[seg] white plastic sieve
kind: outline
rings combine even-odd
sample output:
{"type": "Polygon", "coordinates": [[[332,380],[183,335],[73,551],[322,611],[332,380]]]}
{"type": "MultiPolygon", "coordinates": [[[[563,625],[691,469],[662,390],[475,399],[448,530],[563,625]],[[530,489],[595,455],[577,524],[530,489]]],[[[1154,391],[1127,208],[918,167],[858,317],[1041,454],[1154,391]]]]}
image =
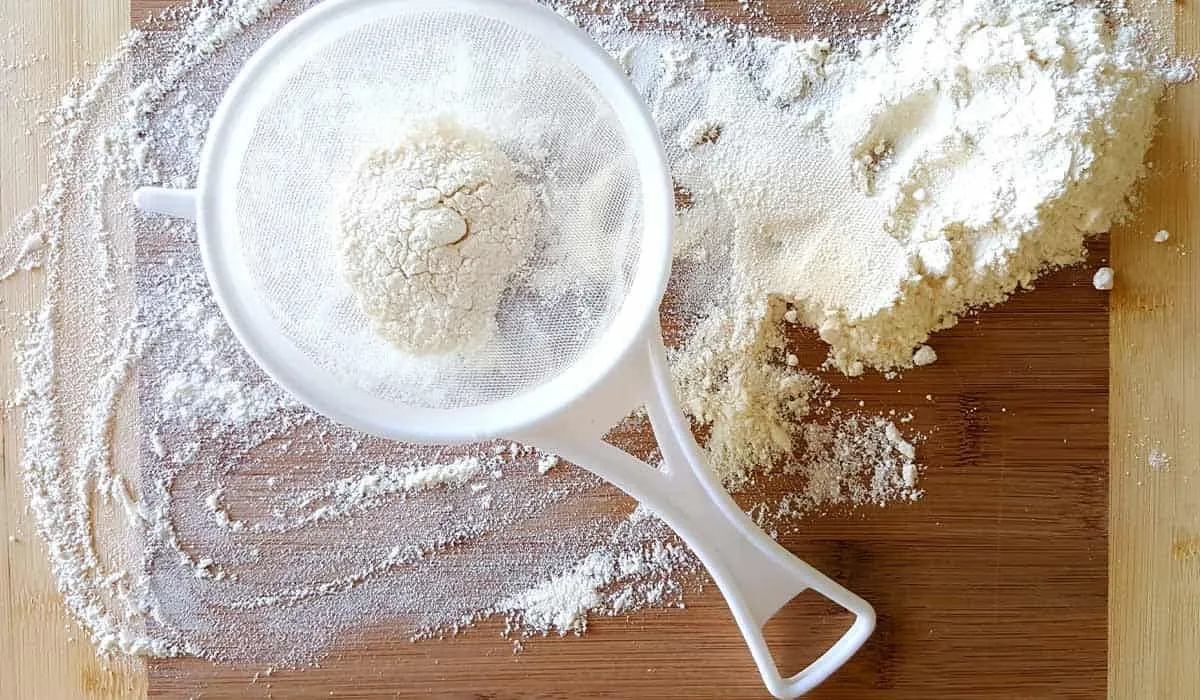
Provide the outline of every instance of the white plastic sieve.
{"type": "Polygon", "coordinates": [[[724,593],[768,689],[778,697],[797,697],[823,681],[860,648],[874,628],[874,612],[866,602],[786,551],[753,524],[706,469],[674,394],[657,315],[670,267],[674,193],[656,126],[643,102],[614,61],[584,33],[540,5],[522,0],[328,0],[289,23],[253,56],[230,86],[210,124],[196,190],[139,189],[134,200],[141,209],[195,219],[203,261],[216,299],[237,337],[268,374],[313,409],[337,421],[377,435],[425,443],[466,443],[501,437],[533,444],[592,470],[650,507],[693,548],[724,593]],[[330,214],[334,186],[358,151],[386,141],[400,121],[422,113],[446,113],[494,134],[502,148],[530,167],[525,175],[540,191],[543,206],[537,250],[501,305],[497,338],[479,351],[431,363],[404,356],[373,332],[338,273],[330,214]],[[780,676],[761,629],[782,606],[805,589],[815,590],[857,616],[847,633],[808,668],[789,678],[780,676]],[[642,404],[648,411],[666,466],[655,469],[602,440],[609,428],[642,404]],[[552,296],[531,283],[547,274],[565,287],[552,296]]]}

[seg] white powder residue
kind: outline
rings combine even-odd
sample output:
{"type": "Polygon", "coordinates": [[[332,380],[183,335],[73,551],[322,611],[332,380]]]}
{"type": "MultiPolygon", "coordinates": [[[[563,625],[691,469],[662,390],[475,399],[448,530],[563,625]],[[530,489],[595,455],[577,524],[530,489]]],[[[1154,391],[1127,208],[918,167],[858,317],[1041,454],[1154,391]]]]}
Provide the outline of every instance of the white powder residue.
{"type": "Polygon", "coordinates": [[[1093,276],[1092,282],[1095,289],[1103,291],[1113,290],[1115,275],[1113,268],[1105,266],[1097,269],[1093,276]]]}
{"type": "Polygon", "coordinates": [[[633,55],[636,48],[634,45],[629,45],[614,53],[614,58],[628,76],[632,66],[633,55]]]}
{"type": "Polygon", "coordinates": [[[823,420],[806,423],[799,435],[801,457],[785,472],[801,481],[801,487],[785,495],[775,504],[763,503],[751,512],[762,526],[775,528],[797,515],[836,505],[885,505],[892,502],[917,500],[924,494],[917,486],[918,465],[915,461],[915,446],[901,435],[894,423],[885,418],[835,412],[823,420]]]}
{"type": "Polygon", "coordinates": [[[200,296],[200,286],[190,280],[172,280],[172,289],[161,292],[174,298],[169,310],[157,319],[156,330],[170,337],[170,351],[175,360],[162,376],[160,382],[160,420],[177,421],[192,425],[212,420],[228,425],[241,425],[298,409],[299,405],[292,397],[273,384],[253,380],[255,371],[244,362],[230,360],[240,355],[240,346],[213,302],[200,296]]]}
{"type": "MultiPolygon", "coordinates": [[[[854,53],[834,52],[820,60],[821,72],[787,59],[809,96],[781,110],[758,98],[754,80],[735,67],[715,68],[707,82],[704,116],[724,124],[719,141],[681,156],[675,174],[694,200],[679,222],[694,251],[728,247],[733,291],[726,308],[753,318],[741,325],[776,323],[763,306],[746,306],[741,299],[779,296],[792,304],[800,321],[819,332],[837,366],[852,376],[866,367],[912,367],[915,350],[933,331],[953,325],[962,313],[1000,301],[1050,268],[1080,261],[1085,238],[1128,214],[1127,193],[1144,171],[1142,159],[1152,137],[1163,83],[1132,25],[1112,24],[1101,10],[1084,5],[1066,9],[1038,3],[995,0],[955,5],[933,0],[919,4],[908,21],[876,40],[864,40],[854,53]]],[[[689,101],[659,99],[660,112],[691,109],[689,101]]],[[[784,56],[821,56],[802,45],[792,45],[784,56]]],[[[758,333],[751,330],[740,340],[748,351],[758,333]]]]}
{"type": "Polygon", "coordinates": [[[911,365],[912,350],[933,331],[953,325],[958,314],[1000,301],[1050,268],[1081,261],[1085,237],[1104,231],[1129,213],[1126,195],[1144,172],[1143,160],[1156,125],[1156,104],[1164,89],[1135,25],[1111,22],[1101,9],[1084,4],[1065,10],[1043,3],[994,0],[957,4],[931,0],[918,5],[907,29],[860,46],[861,58],[850,68],[831,114],[829,137],[835,157],[850,157],[858,170],[859,193],[883,208],[869,225],[890,240],[858,240],[870,249],[862,256],[888,259],[892,278],[868,277],[882,286],[856,293],[846,286],[850,278],[825,275],[819,286],[774,290],[796,298],[811,326],[820,330],[840,368],[858,360],[882,368],[911,365]]]}
{"type": "Polygon", "coordinates": [[[915,456],[915,449],[913,445],[905,440],[899,430],[894,423],[888,422],[885,427],[885,435],[895,448],[897,452],[910,460],[915,456]]]}
{"type": "Polygon", "coordinates": [[[135,30],[124,40],[116,55],[98,67],[94,79],[63,97],[48,118],[55,147],[50,156],[50,180],[36,206],[6,238],[3,253],[6,271],[44,269],[42,306],[29,318],[28,337],[20,343],[16,361],[20,379],[16,400],[23,412],[22,466],[28,499],[65,604],[101,652],[170,656],[199,651],[186,641],[153,630],[159,609],[140,550],[154,516],[129,463],[135,438],[128,431],[137,413],[131,379],[156,328],[140,325],[134,312],[131,265],[134,255],[132,236],[127,235],[129,178],[155,176],[150,158],[148,118],[180,80],[210,56],[215,46],[238,37],[246,27],[270,13],[274,1],[229,2],[220,14],[198,9],[193,18],[202,23],[207,41],[186,43],[156,66],[153,80],[127,82],[126,66],[131,57],[151,50],[156,38],[135,30]]]}
{"type": "Polygon", "coordinates": [[[538,460],[537,465],[538,473],[544,475],[548,473],[560,463],[561,459],[556,455],[548,454],[550,455],[545,455],[538,460]]]}
{"type": "Polygon", "coordinates": [[[1163,80],[1131,23],[1115,23],[1094,6],[1049,7],[1041,3],[987,0],[959,5],[927,0],[878,38],[864,40],[852,51],[825,51],[821,44],[757,41],[752,50],[775,73],[774,84],[791,74],[799,96],[781,109],[776,98],[763,99],[756,78],[738,63],[713,60],[700,98],[647,84],[660,119],[681,129],[680,145],[691,143],[688,113],[723,125],[719,138],[701,148],[685,148],[673,155],[675,179],[689,196],[680,216],[680,255],[693,271],[677,287],[686,307],[702,319],[674,357],[687,411],[711,429],[709,452],[727,484],[735,485],[760,466],[789,453],[796,416],[804,414],[804,391],[774,361],[784,351],[776,327],[783,320],[811,327],[830,347],[830,361],[847,375],[934,362],[937,354],[925,344],[931,332],[954,325],[961,314],[1001,301],[1048,269],[1081,261],[1085,239],[1128,214],[1127,193],[1144,172],[1142,160],[1153,133],[1163,80]]]}
{"type": "Polygon", "coordinates": [[[385,466],[372,469],[361,475],[338,480],[330,484],[319,492],[300,497],[298,504],[302,508],[320,504],[309,512],[288,522],[288,529],[342,516],[391,495],[416,493],[438,487],[464,486],[484,471],[484,466],[479,457],[468,456],[445,463],[417,466],[391,467],[385,466]]]}
{"type": "Polygon", "coordinates": [[[616,562],[614,555],[606,550],[599,550],[588,555],[586,559],[571,570],[551,578],[518,595],[503,601],[497,606],[498,610],[511,612],[521,624],[537,630],[557,630],[562,634],[585,631],[588,612],[599,607],[602,599],[600,589],[615,580],[616,562]]]}
{"type": "Polygon", "coordinates": [[[719,122],[705,119],[696,119],[689,123],[681,132],[679,140],[680,146],[685,149],[691,150],[716,141],[719,138],[722,126],[719,122]]]}
{"type": "Polygon", "coordinates": [[[1168,230],[1163,229],[1155,233],[1153,239],[1155,243],[1164,243],[1168,241],[1170,237],[1170,234],[1168,230]]]}
{"type": "Polygon", "coordinates": [[[614,533],[610,542],[592,551],[572,566],[498,603],[494,612],[506,615],[509,631],[519,630],[522,635],[584,633],[590,615],[601,614],[615,615],[647,604],[659,605],[678,600],[681,590],[673,575],[696,568],[694,556],[679,544],[654,539],[647,543],[629,542],[628,538],[639,523],[645,523],[648,516],[644,509],[637,509],[614,533]]]}
{"type": "Polygon", "coordinates": [[[831,48],[829,41],[819,39],[812,39],[804,41],[778,43],[769,68],[763,80],[763,86],[772,99],[781,103],[791,103],[805,96],[812,85],[820,82],[825,78],[824,65],[831,48]]]}
{"type": "Polygon", "coordinates": [[[225,487],[218,487],[205,498],[205,505],[214,521],[220,528],[232,531],[238,531],[244,529],[246,522],[232,518],[223,499],[225,494],[225,487]]]}
{"type": "Polygon", "coordinates": [[[374,321],[380,333],[399,348],[419,355],[465,350],[486,343],[494,331],[499,303],[509,279],[533,249],[533,189],[518,180],[516,168],[506,154],[482,132],[462,126],[447,116],[403,130],[394,144],[364,153],[344,187],[339,212],[339,249],[343,270],[363,311],[374,321]]]}
{"type": "MultiPolygon", "coordinates": [[[[173,12],[171,26],[129,36],[120,53],[52,113],[52,182],[0,251],[5,277],[42,268],[47,302],[35,311],[18,357],[26,492],[67,606],[102,652],[295,662],[313,659],[363,621],[395,620],[406,635],[436,636],[491,614],[505,615],[517,634],[581,631],[590,615],[682,603],[695,559],[645,508],[614,521],[608,487],[558,459],[510,443],[445,450],[379,440],[336,426],[302,407],[258,370],[223,323],[207,287],[189,223],[133,216],[128,193],[139,184],[194,184],[203,133],[222,91],[253,49],[310,1],[235,0],[173,12]]],[[[830,345],[832,361],[847,374],[932,362],[926,336],[975,306],[998,301],[1048,268],[1077,261],[1085,237],[1124,215],[1127,189],[1139,176],[1161,82],[1127,25],[1085,4],[1054,8],[1032,0],[981,0],[956,6],[928,0],[852,51],[823,40],[784,42],[697,20],[690,6],[667,4],[655,20],[682,31],[635,30],[622,5],[568,14],[609,44],[655,111],[681,197],[677,272],[667,310],[688,332],[670,357],[687,411],[707,430],[707,452],[723,481],[755,502],[753,515],[776,532],[822,510],[920,498],[915,439],[900,429],[909,419],[847,413],[827,406],[836,393],[806,368],[780,331],[782,322],[811,326],[830,345]],[[783,486],[784,496],[765,499],[751,489],[760,482],[783,486]]],[[[511,225],[528,200],[499,211],[440,186],[397,203],[366,196],[349,210],[404,210],[406,223],[388,231],[360,221],[347,229],[393,237],[379,255],[352,256],[367,266],[396,253],[395,269],[436,271],[444,248],[464,247],[495,223],[508,276],[530,245],[511,225]]],[[[477,158],[428,161],[461,166],[467,187],[514,188],[498,155],[465,136],[477,158]]],[[[472,317],[435,320],[403,340],[446,334],[456,348],[489,322],[499,277],[472,317]]],[[[602,172],[581,202],[603,200],[614,184],[602,172]]],[[[385,148],[361,185],[392,176],[385,148]]]]}
{"type": "Polygon", "coordinates": [[[737,489],[749,482],[756,471],[773,466],[778,459],[792,452],[796,435],[810,409],[810,399],[821,390],[821,384],[814,376],[768,359],[768,345],[780,341],[774,336],[745,340],[766,328],[751,320],[753,316],[714,312],[703,321],[694,333],[685,351],[673,353],[673,369],[680,388],[681,401],[686,412],[710,428],[707,451],[712,469],[728,488],[737,489]]]}
{"type": "Polygon", "coordinates": [[[663,49],[661,53],[663,68],[663,86],[667,88],[674,87],[690,74],[696,59],[695,55],[690,48],[678,46],[668,46],[663,49]]]}

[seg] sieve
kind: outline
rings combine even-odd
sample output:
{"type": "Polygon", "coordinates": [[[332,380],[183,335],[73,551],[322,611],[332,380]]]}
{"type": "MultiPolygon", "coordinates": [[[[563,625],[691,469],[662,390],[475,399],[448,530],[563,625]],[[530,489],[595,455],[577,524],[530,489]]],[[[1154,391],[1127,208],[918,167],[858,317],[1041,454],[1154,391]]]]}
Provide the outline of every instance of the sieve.
{"type": "Polygon", "coordinates": [[[267,374],[311,408],[335,421],[387,438],[435,444],[476,442],[500,438],[521,441],[585,467],[623,490],[668,523],[696,553],[724,595],[767,688],[775,697],[797,697],[824,681],[859,649],[875,627],[871,605],[784,549],[753,523],[709,471],[674,394],[658,314],[670,270],[675,198],[663,147],[648,109],[617,63],[584,33],[552,11],[526,0],[327,0],[288,23],[254,54],[230,85],[209,125],[195,190],[140,188],[133,197],[139,209],[195,220],[200,251],[215,299],[240,342],[267,374]],[[526,166],[522,175],[540,194],[537,247],[501,302],[494,339],[477,349],[432,360],[406,356],[373,331],[336,267],[332,203],[356,153],[384,142],[413,114],[447,114],[496,136],[498,145],[526,166]],[[791,677],[781,675],[762,632],[768,620],[805,589],[819,593],[856,616],[847,632],[810,665],[791,677]],[[603,441],[612,426],[644,406],[664,458],[656,468],[603,441]]]}

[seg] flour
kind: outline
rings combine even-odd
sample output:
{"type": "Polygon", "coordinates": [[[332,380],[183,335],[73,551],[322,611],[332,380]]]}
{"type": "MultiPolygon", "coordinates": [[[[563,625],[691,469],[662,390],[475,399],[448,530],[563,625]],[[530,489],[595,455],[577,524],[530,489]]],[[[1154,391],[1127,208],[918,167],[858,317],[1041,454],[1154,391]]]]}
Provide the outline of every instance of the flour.
{"type": "MultiPolygon", "coordinates": [[[[44,302],[30,320],[28,338],[21,344],[16,357],[21,386],[15,401],[22,408],[25,440],[21,456],[27,496],[64,602],[100,651],[166,656],[197,651],[192,647],[149,630],[159,607],[150,592],[149,578],[141,566],[140,550],[154,512],[128,476],[132,438],[128,431],[134,414],[130,381],[152,331],[138,324],[131,310],[132,287],[127,264],[133,257],[132,238],[110,235],[128,223],[126,209],[106,198],[116,183],[134,174],[151,176],[143,119],[159,104],[167,91],[206,56],[204,45],[190,45],[156,68],[156,80],[136,84],[128,99],[117,99],[116,88],[127,89],[125,67],[131,56],[148,49],[153,39],[136,30],[126,37],[115,56],[98,66],[95,79],[66,95],[47,119],[56,147],[50,158],[50,182],[34,210],[6,237],[4,270],[43,270],[44,302]],[[120,533],[106,542],[104,534],[120,533]]],[[[274,3],[229,3],[226,16],[208,16],[207,31],[215,43],[235,38],[246,25],[268,14],[274,3]]]]}
{"type": "Polygon", "coordinates": [[[589,616],[595,614],[618,615],[642,604],[661,605],[672,600],[682,608],[680,585],[672,577],[681,570],[693,570],[696,566],[695,558],[680,545],[654,540],[647,545],[628,542],[632,529],[650,516],[640,507],[613,534],[609,543],[594,550],[567,570],[555,574],[533,586],[499,602],[493,612],[505,615],[508,622],[507,634],[516,631],[526,636],[535,633],[581,634],[586,630],[589,616]]]}
{"type": "MultiPolygon", "coordinates": [[[[1126,194],[1141,175],[1163,81],[1135,38],[1136,27],[1109,24],[1100,10],[1084,6],[1068,11],[1038,3],[978,2],[959,5],[922,2],[907,21],[877,39],[864,39],[854,52],[825,52],[814,42],[788,44],[769,53],[772,100],[805,98],[780,111],[758,99],[754,80],[735,67],[717,67],[707,79],[705,117],[725,125],[718,142],[682,155],[675,174],[696,203],[680,215],[683,234],[690,241],[728,242],[733,292],[727,306],[768,325],[778,321],[739,299],[778,296],[790,302],[796,320],[814,329],[829,346],[833,363],[852,377],[868,367],[912,367],[916,350],[933,331],[953,325],[960,314],[1000,301],[1047,269],[1081,260],[1084,239],[1127,214],[1126,194]],[[795,88],[779,88],[788,77],[795,88]]],[[[690,109],[664,93],[659,110],[690,109]]],[[[748,332],[742,346],[750,351],[756,331],[748,332]]]]}
{"type": "Polygon", "coordinates": [[[372,150],[361,157],[344,187],[339,210],[339,250],[343,271],[363,311],[374,321],[380,333],[401,349],[420,355],[466,350],[485,343],[494,331],[500,299],[511,277],[533,249],[533,191],[518,180],[512,160],[484,134],[444,117],[408,128],[393,145],[372,150]]]}
{"type": "Polygon", "coordinates": [[[238,357],[240,345],[227,326],[215,304],[199,295],[200,285],[194,280],[173,279],[169,282],[174,300],[169,313],[155,320],[157,329],[171,337],[171,351],[176,360],[161,379],[159,419],[195,425],[201,421],[215,419],[227,425],[241,425],[275,415],[282,411],[294,411],[299,405],[289,395],[272,385],[251,381],[251,367],[244,362],[230,361],[231,357],[238,357]]]}
{"type": "Polygon", "coordinates": [[[917,367],[930,365],[937,361],[938,357],[935,350],[928,345],[922,345],[914,351],[912,359],[912,364],[917,367]]]}
{"type": "Polygon", "coordinates": [[[1084,5],[1063,12],[1044,3],[986,1],[959,4],[921,2],[905,29],[863,44],[831,111],[829,137],[834,156],[875,163],[873,191],[859,190],[876,210],[871,221],[860,221],[887,238],[859,238],[864,258],[879,261],[886,274],[869,277],[858,292],[845,287],[848,277],[827,279],[819,286],[791,287],[808,324],[820,330],[840,368],[858,360],[879,367],[911,366],[912,349],[935,330],[953,325],[957,316],[973,308],[998,302],[1049,268],[1081,261],[1084,239],[1124,218],[1129,210],[1125,195],[1144,172],[1143,159],[1156,125],[1155,106],[1164,87],[1131,24],[1112,25],[1100,9],[1084,5]]]}
{"type": "Polygon", "coordinates": [[[674,87],[689,75],[696,58],[693,52],[688,47],[674,46],[668,46],[661,51],[661,55],[663,67],[663,86],[667,88],[674,87]]]}
{"type": "Polygon", "coordinates": [[[709,60],[712,70],[698,80],[702,96],[679,97],[666,88],[654,98],[660,120],[681,125],[673,171],[691,203],[679,214],[680,256],[700,272],[684,278],[679,294],[701,320],[674,357],[688,412],[712,427],[708,451],[729,485],[750,478],[735,465],[766,464],[787,454],[795,441],[795,416],[807,401],[774,362],[783,351],[777,325],[784,321],[809,327],[830,347],[830,364],[848,375],[931,364],[938,356],[926,342],[932,332],[954,325],[962,314],[1001,301],[1047,269],[1081,261],[1085,239],[1128,214],[1128,191],[1144,172],[1142,160],[1153,133],[1164,76],[1126,22],[1114,25],[1095,7],[1051,8],[1043,4],[994,0],[959,4],[925,1],[878,37],[862,39],[853,50],[834,50],[821,41],[754,41],[744,62],[709,60]],[[695,149],[692,123],[681,117],[700,109],[704,120],[722,124],[720,138],[695,149]],[[761,83],[746,64],[769,66],[761,83]]]}
{"type": "Polygon", "coordinates": [[[763,86],[770,98],[780,103],[791,103],[805,96],[812,85],[821,82],[825,77],[824,64],[831,49],[830,43],[822,39],[811,39],[806,41],[784,42],[779,44],[771,60],[770,66],[763,80],[763,86]]]}
{"type": "Polygon", "coordinates": [[[540,458],[537,463],[537,467],[539,474],[546,474],[559,465],[561,460],[557,455],[549,454],[540,458]]]}
{"type": "MultiPolygon", "coordinates": [[[[102,652],[294,663],[313,660],[366,621],[393,620],[399,634],[434,638],[491,615],[506,616],[515,634],[582,631],[590,615],[685,603],[698,563],[661,523],[639,507],[624,519],[616,491],[562,460],[508,442],[444,449],[383,441],[331,424],[277,388],[243,351],[216,311],[188,223],[137,217],[128,209],[129,191],[141,184],[193,185],[204,131],[217,99],[250,52],[307,3],[239,0],[174,12],[172,28],[133,34],[94,79],[64,99],[52,115],[52,180],[38,206],[5,241],[0,268],[14,276],[43,269],[48,299],[36,310],[19,356],[26,492],[67,606],[102,652]]],[[[819,331],[844,373],[925,364],[927,335],[976,305],[995,302],[1048,267],[1076,261],[1084,236],[1121,216],[1149,134],[1160,81],[1120,20],[1113,29],[1088,5],[1053,8],[1016,0],[952,6],[926,2],[856,47],[839,41],[764,39],[741,27],[697,20],[691,7],[668,5],[635,27],[624,4],[564,12],[608,44],[653,106],[676,181],[691,201],[679,213],[678,265],[665,315],[677,322],[682,342],[669,357],[687,410],[703,426],[714,469],[773,533],[797,529],[820,510],[902,502],[921,497],[917,438],[901,418],[833,408],[838,393],[804,365],[783,324],[819,331]],[[1031,89],[1029,112],[996,118],[1017,87],[1031,89]],[[961,132],[976,140],[969,150],[951,137],[961,132]],[[784,495],[764,496],[760,485],[780,486],[784,495]]],[[[405,241],[458,246],[472,201],[414,222],[419,205],[406,201],[405,241]]],[[[460,348],[488,324],[482,315],[444,328],[460,348]]],[[[613,432],[618,444],[647,428],[632,419],[613,432]]],[[[489,183],[505,182],[504,167],[487,167],[489,183]]]]}
{"type": "MultiPolygon", "coordinates": [[[[412,494],[434,488],[466,485],[483,472],[485,464],[476,456],[458,458],[450,462],[416,466],[383,466],[371,469],[360,476],[349,477],[332,482],[318,492],[300,496],[297,505],[301,508],[310,508],[316,503],[321,504],[300,516],[292,516],[286,523],[286,530],[298,529],[312,523],[344,516],[356,509],[362,509],[394,494],[412,494]]],[[[260,527],[257,531],[281,531],[279,527],[269,528],[260,527]]],[[[476,486],[487,486],[484,484],[471,484],[473,492],[476,486]]]]}
{"type": "Polygon", "coordinates": [[[681,132],[679,142],[684,149],[691,150],[716,141],[720,136],[722,126],[719,122],[703,119],[698,119],[689,123],[681,132]]]}
{"type": "Polygon", "coordinates": [[[698,421],[711,427],[707,452],[712,469],[728,488],[737,489],[751,480],[753,471],[774,464],[780,457],[791,453],[796,431],[800,430],[813,398],[821,389],[821,383],[811,374],[784,366],[767,358],[768,346],[779,341],[768,329],[752,321],[753,316],[714,312],[703,321],[694,333],[687,349],[672,353],[673,367],[684,410],[698,421]],[[750,333],[763,333],[747,342],[750,333]]]}

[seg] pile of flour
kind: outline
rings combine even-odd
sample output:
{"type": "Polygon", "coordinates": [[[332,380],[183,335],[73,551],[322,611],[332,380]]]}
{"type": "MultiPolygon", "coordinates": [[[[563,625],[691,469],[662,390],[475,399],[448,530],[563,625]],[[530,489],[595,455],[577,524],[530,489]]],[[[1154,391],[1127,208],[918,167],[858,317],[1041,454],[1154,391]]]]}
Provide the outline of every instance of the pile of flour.
{"type": "Polygon", "coordinates": [[[780,323],[809,326],[829,347],[829,363],[853,377],[872,367],[887,371],[935,362],[936,349],[925,344],[932,332],[952,326],[966,313],[1002,301],[1049,269],[1082,261],[1085,239],[1128,215],[1130,190],[1142,174],[1164,84],[1161,70],[1131,22],[1114,22],[1097,6],[987,0],[960,3],[926,0],[876,36],[833,51],[824,38],[800,41],[748,40],[735,61],[719,48],[693,47],[687,76],[667,81],[673,65],[669,40],[635,48],[633,78],[649,96],[666,131],[677,183],[688,192],[689,205],[679,213],[680,257],[694,271],[679,285],[698,322],[692,336],[676,352],[675,368],[690,414],[712,427],[712,460],[731,486],[747,478],[746,464],[766,465],[793,452],[800,438],[804,382],[788,371],[780,323]],[[660,71],[638,71],[638,54],[662,55],[660,71]]]}
{"type": "Polygon", "coordinates": [[[376,324],[380,333],[398,348],[420,354],[461,351],[486,343],[494,331],[500,298],[512,276],[534,247],[534,191],[518,179],[516,166],[502,150],[482,132],[462,126],[448,116],[403,129],[395,145],[372,149],[360,157],[343,189],[339,209],[338,247],[343,271],[363,310],[376,324]]]}
{"type": "MultiPolygon", "coordinates": [[[[0,251],[6,271],[44,270],[46,301],[34,313],[18,358],[25,437],[21,460],[31,507],[68,606],[102,651],[292,662],[316,659],[342,632],[387,617],[406,635],[434,636],[495,613],[509,618],[514,633],[582,631],[589,615],[683,603],[697,562],[660,523],[591,476],[519,445],[500,443],[443,450],[378,440],[329,423],[296,403],[257,369],[224,325],[207,286],[190,224],[134,215],[127,195],[138,184],[192,185],[207,122],[222,91],[249,54],[309,1],[231,0],[173,14],[176,29],[132,34],[94,80],[65,98],[50,119],[52,179],[40,203],[0,251]]],[[[788,349],[782,324],[810,325],[830,344],[832,361],[847,372],[925,364],[937,357],[925,336],[974,306],[996,302],[1047,268],[1076,260],[1085,236],[1122,215],[1148,139],[1162,80],[1125,20],[1111,24],[1088,4],[1051,8],[1034,0],[983,0],[960,4],[927,1],[891,21],[881,35],[849,46],[842,35],[793,42],[759,37],[743,27],[704,20],[685,4],[665,6],[657,26],[634,26],[618,3],[595,15],[564,9],[617,55],[655,111],[680,195],[677,265],[665,314],[684,338],[670,358],[689,414],[708,426],[707,450],[721,476],[768,530],[788,530],[820,508],[908,501],[920,495],[914,438],[889,411],[840,412],[827,406],[836,393],[788,349]],[[784,494],[755,490],[762,476],[788,484],[784,494]]],[[[610,438],[653,464],[644,422],[632,418],[610,438]]]]}
{"type": "Polygon", "coordinates": [[[822,260],[823,273],[807,258],[759,249],[749,252],[759,263],[776,262],[756,283],[794,301],[805,323],[819,330],[837,366],[852,373],[862,364],[883,368],[912,366],[914,352],[932,331],[951,326],[966,311],[1001,301],[1049,268],[1080,262],[1086,237],[1106,230],[1129,213],[1127,196],[1144,171],[1143,161],[1156,125],[1156,104],[1164,88],[1135,25],[1113,24],[1099,7],[1080,5],[1066,11],[1051,4],[978,0],[960,3],[926,1],[917,6],[906,27],[858,44],[858,58],[847,66],[820,120],[835,168],[852,174],[854,187],[839,191],[839,210],[855,214],[834,219],[844,237],[835,258],[822,260]],[[855,270],[853,277],[827,270],[855,270]],[[839,264],[852,255],[856,266],[839,264]]]}

